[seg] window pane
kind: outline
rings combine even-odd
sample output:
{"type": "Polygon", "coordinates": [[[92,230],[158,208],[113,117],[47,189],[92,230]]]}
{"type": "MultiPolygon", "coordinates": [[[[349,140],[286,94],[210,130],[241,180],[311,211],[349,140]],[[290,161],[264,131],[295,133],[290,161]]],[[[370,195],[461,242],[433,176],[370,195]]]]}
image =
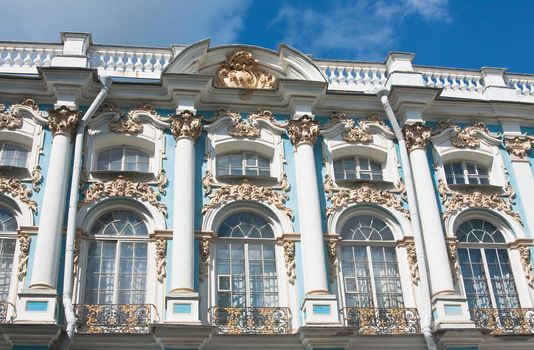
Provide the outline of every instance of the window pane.
{"type": "Polygon", "coordinates": [[[29,154],[29,151],[26,147],[12,143],[6,142],[2,142],[0,145],[0,165],[4,166],[23,167],[27,167],[27,162],[29,154]]]}

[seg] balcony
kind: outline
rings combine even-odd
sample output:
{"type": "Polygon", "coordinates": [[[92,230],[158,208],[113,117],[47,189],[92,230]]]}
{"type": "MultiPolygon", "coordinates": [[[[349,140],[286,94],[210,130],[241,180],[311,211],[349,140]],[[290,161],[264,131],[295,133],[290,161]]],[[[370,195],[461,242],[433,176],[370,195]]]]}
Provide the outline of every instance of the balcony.
{"type": "Polygon", "coordinates": [[[489,330],[492,335],[534,335],[534,309],[522,308],[494,309],[496,308],[477,308],[471,310],[471,317],[477,328],[489,330]]]}
{"type": "Polygon", "coordinates": [[[231,335],[252,334],[286,334],[291,333],[291,313],[289,308],[285,307],[259,307],[255,308],[251,307],[244,308],[234,307],[213,307],[209,309],[211,320],[211,324],[216,327],[217,334],[231,335]]]}
{"type": "Polygon", "coordinates": [[[150,332],[150,325],[154,313],[157,317],[157,312],[154,305],[148,304],[79,304],[75,306],[75,313],[77,321],[77,333],[93,334],[112,333],[146,334],[150,332]]]}
{"type": "Polygon", "coordinates": [[[421,333],[420,327],[419,316],[416,308],[369,308],[347,307],[340,311],[344,319],[347,326],[354,328],[359,335],[396,335],[417,334],[421,333]]]}

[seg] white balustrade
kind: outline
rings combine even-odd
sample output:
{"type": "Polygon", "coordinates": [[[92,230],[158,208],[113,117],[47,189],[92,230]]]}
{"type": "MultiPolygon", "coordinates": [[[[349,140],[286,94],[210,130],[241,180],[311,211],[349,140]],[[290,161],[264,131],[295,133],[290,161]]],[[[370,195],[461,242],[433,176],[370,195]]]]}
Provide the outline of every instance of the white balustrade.
{"type": "Polygon", "coordinates": [[[534,96],[534,77],[531,76],[522,78],[509,76],[507,80],[507,84],[509,87],[513,87],[519,95],[527,95],[534,96]]]}
{"type": "Polygon", "coordinates": [[[449,71],[442,69],[438,69],[430,71],[421,71],[426,86],[431,87],[443,88],[445,90],[450,90],[465,93],[481,93],[484,87],[481,74],[477,71],[471,71],[459,72],[449,71]]]}
{"type": "Polygon", "coordinates": [[[52,58],[57,54],[62,52],[62,45],[57,45],[14,43],[0,43],[0,73],[37,74],[37,67],[50,66],[52,58]]]}
{"type": "Polygon", "coordinates": [[[329,83],[329,89],[334,90],[343,90],[367,92],[375,92],[380,88],[384,86],[387,80],[387,74],[385,65],[365,64],[352,64],[348,63],[340,64],[333,62],[317,62],[320,68],[329,83]]]}

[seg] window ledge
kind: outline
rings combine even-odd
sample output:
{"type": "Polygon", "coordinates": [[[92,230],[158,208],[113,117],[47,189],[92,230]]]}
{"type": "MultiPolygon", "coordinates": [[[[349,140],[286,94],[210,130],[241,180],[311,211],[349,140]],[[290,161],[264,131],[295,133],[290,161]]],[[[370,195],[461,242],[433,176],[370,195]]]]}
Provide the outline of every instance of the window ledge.
{"type": "Polygon", "coordinates": [[[460,192],[472,193],[473,192],[495,193],[499,193],[503,192],[503,187],[501,186],[491,185],[469,184],[448,184],[449,189],[460,192]]]}
{"type": "Polygon", "coordinates": [[[25,179],[30,177],[30,173],[28,169],[25,167],[8,166],[4,165],[0,165],[0,176],[12,177],[16,178],[25,179]]]}
{"type": "Polygon", "coordinates": [[[278,179],[275,177],[267,176],[245,175],[219,175],[216,177],[220,182],[234,184],[242,182],[243,180],[247,180],[251,182],[260,184],[265,185],[274,186],[278,184],[278,179]]]}
{"type": "Polygon", "coordinates": [[[151,172],[126,171],[112,171],[92,170],[91,174],[93,178],[103,180],[115,180],[118,176],[122,176],[128,179],[138,182],[150,182],[155,180],[154,174],[151,172]]]}
{"type": "Polygon", "coordinates": [[[393,182],[382,180],[373,180],[355,179],[351,179],[349,180],[336,180],[336,184],[340,187],[355,187],[363,185],[369,185],[373,187],[384,188],[395,188],[395,186],[393,182]]]}

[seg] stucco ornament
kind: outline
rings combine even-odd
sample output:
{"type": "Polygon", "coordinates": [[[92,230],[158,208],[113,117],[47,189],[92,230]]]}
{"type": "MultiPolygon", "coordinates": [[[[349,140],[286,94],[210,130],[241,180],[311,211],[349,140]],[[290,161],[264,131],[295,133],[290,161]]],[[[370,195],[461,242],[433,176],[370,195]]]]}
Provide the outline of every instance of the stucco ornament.
{"type": "Polygon", "coordinates": [[[22,183],[20,179],[8,178],[0,177],[0,193],[4,193],[9,195],[12,197],[17,198],[22,202],[28,206],[32,211],[37,212],[37,205],[35,201],[29,199],[29,195],[31,197],[32,191],[26,187],[26,185],[22,183]]]}
{"type": "Polygon", "coordinates": [[[204,196],[206,196],[210,194],[212,190],[212,188],[214,184],[213,180],[213,176],[211,172],[207,170],[203,178],[202,179],[202,183],[204,191],[204,196]]]}
{"type": "Polygon", "coordinates": [[[363,183],[354,188],[347,188],[335,187],[333,180],[330,175],[325,175],[324,188],[327,198],[332,205],[326,209],[326,215],[331,216],[338,210],[353,204],[372,204],[385,205],[394,209],[400,212],[405,216],[409,218],[409,211],[402,206],[401,200],[406,200],[405,188],[403,182],[397,182],[395,190],[381,189],[377,189],[370,183],[363,183]]]}
{"type": "Polygon", "coordinates": [[[477,122],[472,125],[462,128],[456,124],[449,121],[440,121],[436,130],[433,134],[438,134],[442,132],[447,129],[452,129],[453,133],[450,138],[451,144],[457,148],[469,148],[474,149],[480,147],[480,134],[484,135],[489,138],[492,138],[491,133],[483,122],[477,122]]]}
{"type": "Polygon", "coordinates": [[[64,133],[69,134],[73,134],[80,119],[80,113],[76,110],[72,110],[65,106],[62,106],[56,109],[52,109],[48,110],[49,115],[48,118],[48,122],[50,130],[55,134],[64,133]]]}
{"type": "Polygon", "coordinates": [[[360,121],[357,125],[354,120],[346,117],[345,113],[337,113],[332,116],[331,121],[322,129],[327,129],[333,126],[338,123],[343,123],[344,129],[342,136],[344,141],[350,143],[357,143],[364,144],[372,142],[373,138],[372,134],[371,134],[364,129],[365,124],[364,121],[360,121]]]}
{"type": "Polygon", "coordinates": [[[100,199],[114,197],[123,197],[136,198],[142,201],[149,203],[158,209],[163,215],[167,215],[167,210],[165,205],[159,202],[160,194],[144,183],[133,182],[126,179],[122,176],[118,176],[116,180],[105,182],[100,182],[92,184],[85,193],[85,198],[80,203],[81,205],[89,203],[100,199]]]}
{"type": "Polygon", "coordinates": [[[456,241],[448,241],[447,244],[447,249],[449,260],[451,270],[454,281],[458,281],[460,269],[457,253],[457,245],[458,245],[456,241]]]}
{"type": "Polygon", "coordinates": [[[532,288],[534,288],[534,273],[531,260],[530,250],[528,246],[521,245],[518,248],[523,269],[529,285],[532,288]]]}
{"type": "Polygon", "coordinates": [[[292,144],[296,147],[302,144],[308,144],[313,145],[317,138],[320,128],[319,122],[315,121],[308,115],[303,115],[299,120],[293,120],[289,122],[287,132],[292,144]]]}
{"type": "Polygon", "coordinates": [[[256,113],[252,113],[247,117],[247,121],[243,120],[240,114],[231,112],[225,108],[221,110],[226,115],[231,116],[231,121],[228,130],[229,135],[235,137],[240,138],[244,137],[249,138],[255,138],[260,136],[260,127],[257,122],[261,120],[268,122],[276,127],[285,128],[288,123],[281,123],[275,119],[271,111],[259,109],[256,113]]]}
{"type": "Polygon", "coordinates": [[[329,266],[329,270],[330,282],[332,283],[336,280],[337,276],[338,265],[337,252],[337,240],[329,240],[327,246],[328,258],[329,266]]]}
{"type": "Polygon", "coordinates": [[[295,250],[295,241],[288,239],[284,239],[283,242],[284,256],[286,272],[288,280],[290,284],[294,285],[296,277],[296,273],[295,250]]]}
{"type": "Polygon", "coordinates": [[[504,144],[508,152],[512,155],[519,159],[526,159],[528,151],[531,149],[534,142],[534,138],[530,137],[516,137],[510,138],[504,138],[504,144]]]}
{"type": "Polygon", "coordinates": [[[273,75],[259,68],[259,62],[253,56],[251,52],[243,50],[238,50],[230,54],[217,72],[217,85],[225,87],[255,89],[267,89],[273,87],[275,79],[273,75]]]}
{"type": "Polygon", "coordinates": [[[431,128],[427,126],[420,122],[415,123],[410,125],[405,125],[403,129],[407,147],[409,151],[417,149],[426,149],[429,139],[431,135],[431,128]]]}
{"type": "Polygon", "coordinates": [[[163,195],[167,194],[165,189],[168,185],[168,179],[166,175],[166,173],[164,169],[160,169],[160,170],[156,177],[156,182],[159,192],[163,195]]]}
{"type": "Polygon", "coordinates": [[[19,128],[22,127],[23,122],[21,117],[14,114],[12,107],[11,109],[7,109],[4,104],[0,104],[0,127],[1,129],[6,128],[10,130],[14,130],[19,128]]]}
{"type": "Polygon", "coordinates": [[[163,237],[158,237],[156,240],[156,270],[158,281],[162,284],[166,275],[166,262],[167,244],[167,240],[163,237]]]}
{"type": "Polygon", "coordinates": [[[418,285],[420,279],[420,275],[419,271],[417,258],[416,247],[414,242],[407,242],[406,244],[406,248],[409,266],[412,281],[414,285],[418,285]]]}
{"type": "Polygon", "coordinates": [[[208,276],[209,271],[210,255],[210,251],[211,239],[204,237],[199,243],[199,277],[200,281],[205,280],[208,276]]]}
{"type": "Polygon", "coordinates": [[[514,212],[512,207],[515,203],[515,193],[512,189],[510,183],[508,182],[504,189],[503,193],[483,193],[479,191],[475,191],[471,193],[462,193],[449,190],[445,183],[442,179],[438,179],[438,191],[445,210],[443,214],[444,221],[452,215],[463,209],[470,208],[484,208],[493,209],[505,213],[515,219],[518,223],[522,224],[522,221],[518,213],[514,212]]]}
{"type": "Polygon", "coordinates": [[[110,131],[117,133],[124,134],[137,134],[143,132],[143,125],[139,122],[125,116],[116,116],[110,121],[109,126],[110,131]]]}
{"type": "Polygon", "coordinates": [[[81,240],[80,235],[77,234],[74,241],[73,254],[73,277],[76,277],[78,274],[79,259],[80,253],[80,248],[81,240]]]}
{"type": "Polygon", "coordinates": [[[191,111],[185,110],[179,114],[171,116],[171,130],[175,140],[182,138],[188,138],[196,140],[200,134],[201,130],[201,116],[195,115],[191,111]]]}
{"type": "Polygon", "coordinates": [[[31,237],[29,233],[22,233],[18,235],[19,246],[19,250],[18,265],[17,276],[20,281],[26,276],[27,272],[27,268],[29,257],[30,245],[31,241],[31,237]]]}
{"type": "Polygon", "coordinates": [[[39,192],[40,191],[40,187],[39,186],[42,182],[42,174],[41,172],[42,168],[38,165],[36,165],[33,170],[32,169],[30,176],[31,174],[32,187],[35,192],[39,192]]]}

